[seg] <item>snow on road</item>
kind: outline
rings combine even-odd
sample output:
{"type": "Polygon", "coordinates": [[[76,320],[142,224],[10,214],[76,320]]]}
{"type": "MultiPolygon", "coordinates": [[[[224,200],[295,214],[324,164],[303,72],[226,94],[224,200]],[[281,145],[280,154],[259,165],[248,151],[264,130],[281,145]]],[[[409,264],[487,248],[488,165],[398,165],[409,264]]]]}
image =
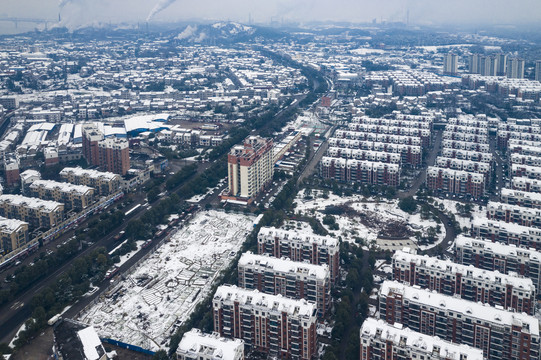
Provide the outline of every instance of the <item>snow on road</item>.
{"type": "Polygon", "coordinates": [[[142,347],[153,351],[167,347],[169,337],[190,315],[198,303],[207,296],[211,287],[219,272],[227,267],[253,227],[254,216],[209,211],[199,213],[182,229],[175,234],[136,269],[91,307],[86,309],[78,319],[95,327],[99,335],[142,347]]]}

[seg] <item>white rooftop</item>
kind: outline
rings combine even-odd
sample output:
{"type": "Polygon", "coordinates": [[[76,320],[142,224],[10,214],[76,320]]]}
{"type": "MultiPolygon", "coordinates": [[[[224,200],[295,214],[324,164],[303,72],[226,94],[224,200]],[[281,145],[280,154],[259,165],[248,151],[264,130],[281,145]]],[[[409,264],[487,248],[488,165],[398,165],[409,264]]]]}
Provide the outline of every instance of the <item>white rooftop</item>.
{"type": "Polygon", "coordinates": [[[0,231],[6,233],[10,233],[16,231],[23,225],[28,223],[25,222],[20,220],[14,219],[9,219],[2,217],[0,217],[0,231]]]}
{"type": "Polygon", "coordinates": [[[64,205],[60,203],[55,201],[44,200],[37,198],[28,197],[17,195],[3,194],[5,195],[0,195],[0,202],[7,202],[13,205],[20,206],[24,206],[33,209],[39,210],[54,211],[59,207],[64,205]]]}
{"type": "Polygon", "coordinates": [[[455,313],[464,314],[470,317],[480,319],[487,322],[508,325],[527,326],[531,334],[539,337],[539,322],[536,318],[525,313],[515,313],[493,307],[489,305],[470,301],[451,296],[444,295],[436,292],[423,289],[417,286],[410,286],[394,281],[385,281],[380,288],[380,296],[385,296],[391,293],[401,294],[403,299],[419,303],[438,309],[446,309],[455,313]]]}
{"type": "Polygon", "coordinates": [[[212,359],[219,358],[225,360],[234,360],[239,352],[243,353],[244,345],[244,341],[241,339],[228,339],[220,337],[218,333],[207,334],[203,333],[198,329],[192,329],[183,335],[182,339],[178,346],[177,353],[182,352],[193,354],[204,354],[211,357],[212,359]]]}
{"type": "Polygon", "coordinates": [[[456,344],[431,336],[416,332],[408,328],[403,328],[402,324],[397,324],[391,325],[382,320],[378,320],[373,318],[369,318],[364,321],[360,331],[361,337],[366,336],[373,338],[380,338],[384,341],[392,342],[396,346],[413,349],[425,353],[430,357],[436,349],[439,349],[439,357],[443,359],[454,360],[463,360],[462,355],[466,355],[468,360],[483,360],[483,350],[460,344],[456,344]],[[405,339],[405,343],[401,342],[405,339]]]}
{"type": "Polygon", "coordinates": [[[277,237],[281,239],[286,239],[299,241],[307,243],[313,243],[319,245],[323,245],[331,247],[338,247],[338,240],[329,236],[325,236],[317,235],[307,230],[289,230],[281,229],[273,227],[261,227],[261,228],[258,234],[258,237],[266,236],[277,237]]]}
{"type": "Polygon", "coordinates": [[[398,261],[410,263],[415,263],[417,267],[422,266],[426,268],[432,269],[445,272],[446,271],[452,273],[459,273],[463,275],[463,277],[468,278],[483,280],[487,282],[512,285],[514,288],[518,288],[530,291],[535,294],[535,288],[531,279],[503,274],[498,271],[490,271],[477,268],[472,265],[467,266],[465,265],[455,263],[449,260],[441,260],[435,257],[431,257],[427,255],[414,254],[410,252],[399,250],[393,256],[393,261],[398,261]]]}
{"type": "Polygon", "coordinates": [[[296,316],[311,317],[316,315],[317,309],[316,304],[309,302],[304,299],[297,300],[285,297],[281,295],[271,295],[259,292],[258,290],[247,290],[231,285],[222,285],[215,291],[214,300],[221,300],[235,302],[245,305],[250,304],[261,309],[272,310],[279,312],[284,312],[291,316],[291,315],[296,316]]]}
{"type": "Polygon", "coordinates": [[[254,265],[272,269],[278,272],[299,274],[317,278],[317,279],[324,280],[329,278],[329,270],[328,265],[317,265],[295,261],[285,258],[278,258],[267,255],[258,255],[251,252],[244,252],[238,262],[238,266],[245,266],[254,265]]]}
{"type": "Polygon", "coordinates": [[[60,172],[60,176],[72,173],[76,176],[87,176],[91,178],[104,178],[107,180],[114,180],[115,178],[119,178],[119,175],[109,172],[104,172],[92,169],[84,169],[80,167],[66,167],[60,172]]]}

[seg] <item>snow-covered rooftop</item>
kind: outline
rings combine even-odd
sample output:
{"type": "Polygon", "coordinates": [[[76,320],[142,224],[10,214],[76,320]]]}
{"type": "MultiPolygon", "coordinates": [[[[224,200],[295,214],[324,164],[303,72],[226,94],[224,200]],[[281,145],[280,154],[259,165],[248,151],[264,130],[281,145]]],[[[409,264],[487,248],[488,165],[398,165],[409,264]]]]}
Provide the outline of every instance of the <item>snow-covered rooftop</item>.
{"type": "Polygon", "coordinates": [[[315,316],[317,309],[316,304],[309,302],[304,299],[299,300],[285,297],[281,295],[271,295],[260,292],[257,290],[251,290],[243,289],[233,285],[225,285],[218,287],[214,296],[215,301],[235,302],[244,305],[250,304],[254,307],[259,308],[265,311],[271,310],[280,313],[286,313],[291,316],[308,317],[315,316]]]}
{"type": "Polygon", "coordinates": [[[239,260],[238,265],[244,267],[251,266],[260,267],[282,273],[293,273],[297,275],[301,275],[307,277],[313,277],[319,280],[324,280],[329,278],[329,270],[328,265],[317,265],[295,261],[285,258],[280,259],[269,255],[258,255],[251,252],[244,252],[239,260]]]}
{"type": "Polygon", "coordinates": [[[467,266],[455,263],[449,260],[441,260],[435,257],[431,257],[427,255],[423,255],[415,254],[410,251],[398,250],[393,256],[393,262],[415,263],[417,267],[423,267],[437,271],[451,273],[460,273],[464,278],[468,278],[480,280],[490,283],[507,284],[517,288],[530,291],[533,295],[535,292],[535,288],[531,279],[503,274],[498,271],[490,271],[477,268],[472,265],[467,266]]]}
{"type": "Polygon", "coordinates": [[[419,303],[438,309],[445,309],[472,318],[476,318],[491,323],[496,323],[502,325],[516,325],[520,327],[527,327],[532,335],[539,336],[539,322],[536,318],[525,313],[515,313],[493,307],[489,305],[470,301],[451,296],[444,295],[439,293],[421,288],[417,286],[411,286],[400,283],[396,281],[385,281],[380,288],[380,296],[387,296],[393,293],[402,295],[403,299],[412,302],[419,303]]]}
{"type": "Polygon", "coordinates": [[[24,206],[32,209],[50,211],[54,211],[64,205],[60,203],[55,201],[44,200],[37,198],[28,197],[17,195],[3,194],[5,195],[0,195],[0,202],[6,202],[16,206],[24,206]]]}
{"type": "Polygon", "coordinates": [[[198,329],[192,329],[185,333],[177,349],[177,353],[185,353],[193,355],[196,359],[198,354],[209,356],[213,359],[234,360],[237,358],[237,354],[244,352],[244,341],[241,339],[229,339],[220,337],[218,333],[207,334],[203,333],[198,329]]]}
{"type": "Polygon", "coordinates": [[[466,358],[469,360],[483,360],[483,350],[460,344],[456,344],[443,340],[439,338],[423,334],[404,327],[400,324],[391,325],[382,320],[378,320],[373,318],[369,318],[364,321],[360,331],[361,337],[379,338],[385,342],[391,342],[397,347],[415,350],[427,354],[427,358],[432,358],[435,351],[439,354],[439,358],[451,360],[462,360],[466,358]]]}

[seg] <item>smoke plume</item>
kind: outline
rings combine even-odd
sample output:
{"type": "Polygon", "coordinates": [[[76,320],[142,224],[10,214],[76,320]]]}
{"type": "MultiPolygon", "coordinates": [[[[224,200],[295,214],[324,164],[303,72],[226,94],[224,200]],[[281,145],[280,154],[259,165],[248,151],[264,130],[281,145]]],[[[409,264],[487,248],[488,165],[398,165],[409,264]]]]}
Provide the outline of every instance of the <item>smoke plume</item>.
{"type": "Polygon", "coordinates": [[[155,15],[164,10],[175,2],[177,0],[160,0],[154,7],[151,11],[147,17],[146,22],[150,21],[155,15]]]}

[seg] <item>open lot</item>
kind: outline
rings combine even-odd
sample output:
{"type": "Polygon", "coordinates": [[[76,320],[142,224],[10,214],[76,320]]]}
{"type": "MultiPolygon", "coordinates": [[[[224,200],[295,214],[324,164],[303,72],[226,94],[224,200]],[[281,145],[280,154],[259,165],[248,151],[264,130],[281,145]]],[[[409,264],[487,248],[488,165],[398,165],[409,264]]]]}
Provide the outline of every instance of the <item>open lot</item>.
{"type": "Polygon", "coordinates": [[[183,229],[172,236],[170,241],[164,244],[153,254],[122,280],[100,298],[98,302],[84,311],[78,320],[94,326],[100,335],[155,351],[166,347],[169,336],[186,320],[199,302],[205,298],[220,271],[228,266],[253,226],[254,217],[250,216],[213,211],[199,212],[183,229]]]}

